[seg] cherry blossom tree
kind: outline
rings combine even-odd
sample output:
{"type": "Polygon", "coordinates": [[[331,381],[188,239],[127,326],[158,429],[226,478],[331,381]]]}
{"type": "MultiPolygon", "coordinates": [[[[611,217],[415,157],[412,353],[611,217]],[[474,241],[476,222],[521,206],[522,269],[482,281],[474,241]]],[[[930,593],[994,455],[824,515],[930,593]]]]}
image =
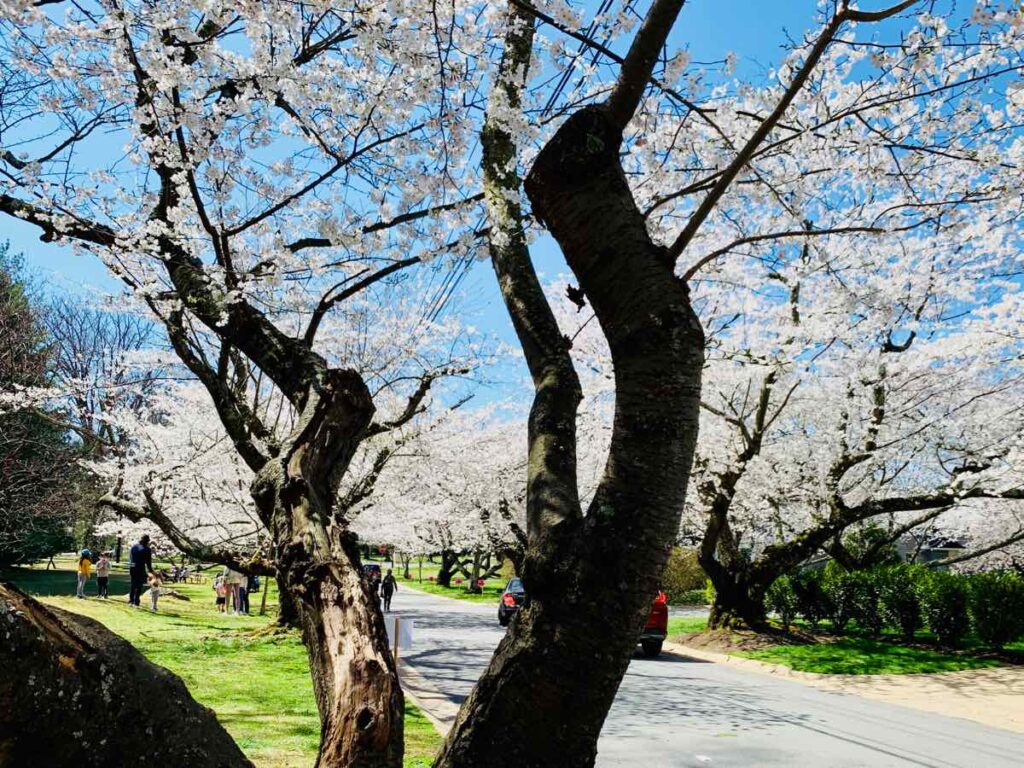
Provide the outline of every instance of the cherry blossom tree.
{"type": "MultiPolygon", "coordinates": [[[[729,285],[732,298],[740,290],[750,292],[742,313],[731,314],[728,331],[716,335],[709,346],[694,494],[689,498],[688,526],[702,533],[701,563],[717,588],[711,625],[764,622],[764,592],[777,577],[823,549],[852,568],[858,565],[842,543],[847,531],[866,522],[887,532],[875,542],[878,546],[926,526],[933,530],[959,517],[972,498],[991,497],[988,529],[1001,530],[1000,519],[1014,520],[1016,504],[1004,500],[1021,497],[1015,447],[1024,431],[1020,408],[1019,319],[986,298],[1000,282],[989,270],[1006,268],[1005,260],[950,261],[946,243],[916,237],[911,250],[905,237],[890,242],[876,238],[831,250],[827,271],[814,263],[804,245],[799,256],[756,281],[729,285]]],[[[1021,531],[1016,527],[1009,540],[983,535],[984,547],[1010,543],[1021,531]]]]}
{"type": "MultiPolygon", "coordinates": [[[[4,62],[0,210],[39,227],[45,240],[65,240],[97,255],[146,305],[184,366],[202,383],[238,456],[251,474],[255,513],[272,538],[272,565],[299,606],[322,723],[321,764],[400,765],[403,702],[378,609],[362,581],[355,540],[335,502],[345,469],[365,438],[398,428],[417,415],[435,380],[452,372],[447,368],[410,371],[418,359],[378,359],[383,391],[404,397],[403,406],[375,421],[379,399],[342,349],[324,343],[340,309],[360,296],[385,294],[415,264],[432,261],[441,288],[419,294],[420,318],[434,320],[475,252],[478,224],[471,178],[463,179],[469,124],[456,112],[475,100],[469,69],[475,36],[466,36],[467,49],[453,43],[459,7],[444,7],[423,18],[411,4],[341,10],[330,4],[263,3],[254,6],[123,3],[89,5],[5,3],[2,39],[4,62]],[[281,403],[282,419],[258,406],[270,401],[281,403]]],[[[165,526],[170,519],[147,499],[144,515],[165,526]]]]}
{"type": "Polygon", "coordinates": [[[438,582],[447,584],[457,570],[471,580],[485,578],[499,570],[499,558],[506,557],[517,565],[521,560],[525,537],[524,524],[526,444],[522,421],[510,414],[507,405],[493,405],[460,409],[410,435],[393,454],[386,470],[380,475],[374,495],[360,508],[355,529],[364,541],[388,545],[407,552],[440,553],[442,561],[438,582]]]}
{"type": "MultiPolygon", "coordinates": [[[[257,516],[273,534],[273,560],[301,609],[323,724],[322,764],[396,765],[400,758],[401,700],[380,619],[359,579],[358,556],[344,507],[335,505],[344,472],[367,439],[410,423],[440,371],[393,378],[407,405],[378,420],[364,373],[325,345],[325,325],[358,294],[384,292],[420,261],[449,276],[422,303],[430,319],[486,234],[487,249],[531,375],[535,395],[527,422],[525,581],[531,597],[460,713],[439,758],[439,766],[588,765],[680,523],[702,407],[705,343],[730,336],[731,316],[747,310],[726,292],[701,292],[752,273],[783,276],[777,304],[785,308],[801,253],[839,285],[851,244],[900,241],[961,263],[1008,261],[1019,249],[1013,226],[1021,198],[1018,91],[1022,28],[1020,9],[983,1],[969,18],[914,0],[866,11],[841,0],[821,5],[820,29],[794,48],[766,81],[738,82],[690,63],[685,51],[665,49],[683,0],[652,0],[644,13],[603,3],[593,16],[558,0],[535,4],[513,0],[506,6],[390,4],[342,11],[330,5],[266,3],[241,9],[203,5],[5,6],[2,211],[37,225],[47,239],[72,240],[95,252],[147,303],[182,361],[206,388],[235,450],[252,473],[257,516]],[[555,237],[573,274],[572,298],[592,311],[611,358],[614,409],[591,495],[580,484],[579,408],[584,392],[567,340],[529,258],[535,223],[555,237]],[[291,431],[280,438],[251,401],[267,402],[269,389],[285,406],[291,431]],[[89,149],[113,134],[126,149],[120,162],[91,165],[89,149]],[[588,675],[575,673],[577,659],[588,658],[588,675]]],[[[942,340],[911,336],[917,306],[911,299],[885,341],[910,361],[942,340]]],[[[898,382],[903,364],[874,365],[882,351],[862,346],[858,372],[898,382]]],[[[850,457],[865,453],[873,422],[856,422],[859,407],[846,420],[850,457]]],[[[840,368],[857,397],[874,403],[876,387],[840,368]]],[[[865,459],[848,467],[849,481],[868,472],[865,459]]],[[[893,251],[862,252],[866,264],[893,251]]]]}

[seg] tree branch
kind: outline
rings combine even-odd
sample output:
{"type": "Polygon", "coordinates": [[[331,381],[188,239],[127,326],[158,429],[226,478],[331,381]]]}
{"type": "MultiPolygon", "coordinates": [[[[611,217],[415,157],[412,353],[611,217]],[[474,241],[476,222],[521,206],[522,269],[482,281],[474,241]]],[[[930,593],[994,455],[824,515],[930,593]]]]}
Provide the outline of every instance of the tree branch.
{"type": "Polygon", "coordinates": [[[237,550],[226,550],[211,546],[192,538],[178,527],[163,511],[150,489],[145,489],[143,493],[145,501],[143,505],[136,504],[118,495],[118,488],[114,488],[97,501],[97,506],[108,508],[133,522],[149,521],[155,524],[168,538],[175,547],[189,556],[203,562],[215,562],[229,567],[240,572],[271,576],[276,575],[276,569],[273,563],[255,553],[250,554],[237,550]]]}
{"type": "Polygon", "coordinates": [[[847,6],[847,0],[843,0],[841,10],[833,16],[815,42],[797,73],[772,111],[757,128],[705,197],[669,250],[669,254],[672,259],[678,258],[731,185],[742,168],[746,166],[764,140],[778,123],[792,102],[807,82],[822,56],[840,28],[848,21],[877,21],[887,18],[915,4],[919,0],[907,0],[887,10],[871,13],[850,10],[847,6]]]}
{"type": "Polygon", "coordinates": [[[623,130],[635,113],[651,78],[654,66],[685,0],[654,0],[622,63],[618,79],[605,105],[609,116],[619,130],[623,130]]]}

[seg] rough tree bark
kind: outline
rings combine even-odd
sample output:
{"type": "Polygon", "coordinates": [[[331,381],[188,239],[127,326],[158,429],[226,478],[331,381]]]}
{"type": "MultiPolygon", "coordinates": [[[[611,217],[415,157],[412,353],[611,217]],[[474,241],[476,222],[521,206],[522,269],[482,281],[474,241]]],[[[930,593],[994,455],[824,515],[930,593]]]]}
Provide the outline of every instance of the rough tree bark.
{"type": "Polygon", "coordinates": [[[501,289],[534,380],[535,396],[529,420],[528,538],[523,577],[532,602],[518,616],[459,714],[437,761],[440,767],[592,766],[598,735],[632,655],[678,527],[697,432],[703,335],[683,282],[677,279],[665,249],[651,241],[618,161],[623,129],[638,105],[658,53],[682,3],[656,1],[633,45],[613,94],[606,103],[581,110],[567,120],[537,158],[525,184],[535,214],[558,241],[609,341],[615,370],[616,400],[612,438],[605,472],[585,516],[577,494],[575,417],[581,391],[568,351],[533,269],[521,227],[514,141],[500,118],[504,109],[517,109],[533,36],[532,16],[517,4],[511,7],[506,49],[483,135],[485,191],[492,227],[491,255],[501,289]],[[586,659],[586,674],[580,674],[580,659],[586,659]]]}
{"type": "Polygon", "coordinates": [[[180,679],[162,667],[150,663],[128,643],[93,620],[42,605],[10,585],[0,584],[0,689],[0,766],[45,766],[52,768],[122,765],[130,755],[132,762],[154,765],[185,765],[197,768],[240,768],[251,765],[210,710],[195,702],[180,679]]]}
{"type": "Polygon", "coordinates": [[[278,571],[296,605],[311,663],[311,671],[321,722],[321,745],[317,765],[381,767],[402,765],[403,700],[381,615],[363,577],[356,540],[331,514],[342,476],[369,425],[375,409],[367,387],[356,372],[333,369],[308,397],[296,426],[281,455],[266,463],[253,482],[253,496],[263,518],[271,523],[278,571]]]}

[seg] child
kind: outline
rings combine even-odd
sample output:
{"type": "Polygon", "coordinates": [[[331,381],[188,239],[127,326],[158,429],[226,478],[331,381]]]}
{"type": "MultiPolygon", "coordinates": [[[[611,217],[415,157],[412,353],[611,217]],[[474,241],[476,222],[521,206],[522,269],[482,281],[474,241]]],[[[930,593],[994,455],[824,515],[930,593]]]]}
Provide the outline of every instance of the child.
{"type": "Polygon", "coordinates": [[[160,577],[155,573],[151,573],[148,582],[150,588],[149,591],[151,599],[152,611],[157,612],[157,603],[160,592],[160,588],[162,583],[160,577]]]}
{"type": "Polygon", "coordinates": [[[85,599],[85,585],[90,576],[92,563],[87,550],[83,550],[78,564],[77,573],[77,583],[76,598],[85,599]]]}
{"type": "Polygon", "coordinates": [[[217,576],[214,583],[214,590],[216,594],[216,605],[218,612],[224,613],[225,611],[227,592],[227,587],[222,577],[221,576],[217,576]]]}
{"type": "Polygon", "coordinates": [[[109,579],[109,561],[107,553],[101,553],[101,554],[96,566],[98,597],[108,599],[109,597],[108,589],[109,579]]]}

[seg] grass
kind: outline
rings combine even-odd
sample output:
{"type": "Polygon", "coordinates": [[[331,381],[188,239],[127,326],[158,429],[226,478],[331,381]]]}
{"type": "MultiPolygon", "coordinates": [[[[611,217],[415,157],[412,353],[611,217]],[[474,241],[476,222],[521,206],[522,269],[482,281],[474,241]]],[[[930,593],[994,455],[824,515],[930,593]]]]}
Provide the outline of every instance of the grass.
{"type": "MultiPolygon", "coordinates": [[[[124,599],[128,589],[127,576],[114,573],[111,577],[111,600],[74,599],[75,575],[71,570],[46,571],[39,568],[17,568],[0,575],[46,603],[96,619],[131,642],[152,661],[180,675],[196,700],[213,709],[222,723],[249,758],[262,768],[307,768],[314,763],[319,743],[319,725],[306,652],[296,632],[260,636],[253,633],[268,626],[273,617],[220,615],[214,608],[211,585],[171,585],[192,599],[188,602],[162,596],[158,613],[129,608],[124,599]]],[[[428,719],[407,701],[405,716],[405,768],[427,768],[442,741],[428,719]]],[[[262,594],[252,596],[252,608],[257,611],[262,594]]],[[[267,606],[276,610],[272,589],[267,606]]],[[[95,580],[91,580],[89,592],[95,595],[95,580]]]]}
{"type": "Polygon", "coordinates": [[[782,664],[798,671],[827,674],[905,674],[945,672],[999,666],[999,661],[970,654],[950,653],[924,647],[899,645],[882,640],[860,637],[841,637],[832,642],[807,645],[778,645],[757,651],[739,652],[735,655],[772,663],[782,664]]]}
{"type": "Polygon", "coordinates": [[[688,634],[705,631],[707,627],[707,619],[704,617],[678,617],[669,619],[667,630],[667,634],[670,639],[677,635],[688,634]]]}
{"type": "Polygon", "coordinates": [[[504,590],[506,581],[490,580],[486,581],[480,593],[473,593],[465,590],[465,584],[459,585],[453,584],[449,589],[434,582],[428,581],[419,582],[414,580],[408,581],[399,579],[399,589],[406,587],[422,591],[431,594],[478,603],[490,604],[496,607],[504,590]]]}
{"type": "MultiPolygon", "coordinates": [[[[409,572],[413,579],[407,580],[401,577],[401,562],[395,562],[393,569],[400,589],[405,586],[431,594],[478,603],[497,605],[508,579],[501,577],[486,580],[480,593],[468,592],[466,587],[470,581],[459,575],[453,577],[451,587],[445,588],[434,581],[440,570],[440,564],[425,561],[421,563],[417,560],[410,562],[409,572]]],[[[386,561],[381,564],[383,568],[392,567],[390,562],[386,561]]]]}
{"type": "MultiPolygon", "coordinates": [[[[984,649],[969,641],[964,651],[951,652],[927,646],[933,639],[926,633],[919,633],[919,643],[910,646],[899,644],[895,635],[888,639],[863,636],[845,636],[819,643],[805,644],[779,644],[756,650],[727,651],[733,655],[787,666],[798,671],[825,674],[904,674],[945,672],[993,667],[1002,663],[999,659],[983,655],[984,649]]],[[[682,635],[701,632],[707,630],[707,619],[698,617],[670,618],[668,629],[669,639],[682,635]]],[[[1024,642],[1007,645],[1007,651],[1024,651],[1024,642]]]]}

